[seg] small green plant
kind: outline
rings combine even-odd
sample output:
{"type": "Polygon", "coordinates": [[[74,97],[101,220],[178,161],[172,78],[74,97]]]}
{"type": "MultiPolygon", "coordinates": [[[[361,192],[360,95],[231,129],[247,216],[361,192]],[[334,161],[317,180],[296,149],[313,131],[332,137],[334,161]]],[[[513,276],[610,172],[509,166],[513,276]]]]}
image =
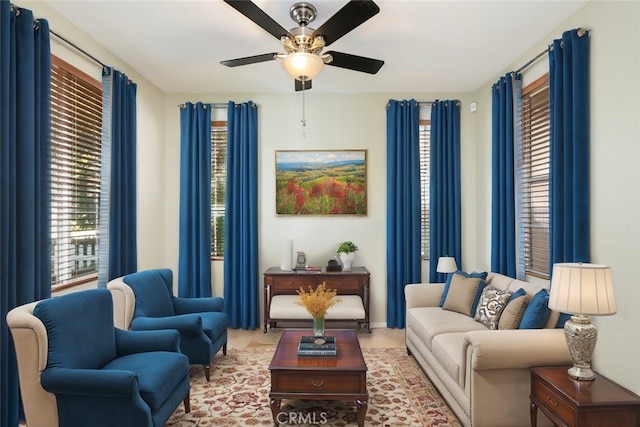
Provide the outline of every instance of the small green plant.
{"type": "Polygon", "coordinates": [[[349,241],[345,241],[341,243],[340,243],[336,249],[336,253],[340,254],[341,253],[352,253],[358,251],[358,247],[353,242],[349,241]]]}

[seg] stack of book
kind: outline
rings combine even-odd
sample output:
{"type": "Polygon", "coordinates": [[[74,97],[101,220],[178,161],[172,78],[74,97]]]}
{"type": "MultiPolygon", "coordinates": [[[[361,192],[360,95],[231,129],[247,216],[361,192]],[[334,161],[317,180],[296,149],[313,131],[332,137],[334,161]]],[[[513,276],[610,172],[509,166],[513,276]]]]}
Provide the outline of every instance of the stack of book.
{"type": "Polygon", "coordinates": [[[320,356],[337,356],[337,350],[335,337],[326,337],[304,336],[301,337],[297,352],[298,356],[311,356],[315,357],[320,356]]]}

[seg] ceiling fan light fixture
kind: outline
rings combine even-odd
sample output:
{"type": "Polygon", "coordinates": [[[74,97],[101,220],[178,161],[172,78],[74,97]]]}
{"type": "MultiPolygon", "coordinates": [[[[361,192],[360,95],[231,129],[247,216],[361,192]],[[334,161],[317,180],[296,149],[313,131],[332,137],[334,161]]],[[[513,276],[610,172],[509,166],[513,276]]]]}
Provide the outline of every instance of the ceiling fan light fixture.
{"type": "Polygon", "coordinates": [[[283,65],[288,74],[298,80],[311,80],[317,76],[323,68],[324,62],[320,56],[306,52],[295,52],[287,55],[283,59],[283,65]]]}

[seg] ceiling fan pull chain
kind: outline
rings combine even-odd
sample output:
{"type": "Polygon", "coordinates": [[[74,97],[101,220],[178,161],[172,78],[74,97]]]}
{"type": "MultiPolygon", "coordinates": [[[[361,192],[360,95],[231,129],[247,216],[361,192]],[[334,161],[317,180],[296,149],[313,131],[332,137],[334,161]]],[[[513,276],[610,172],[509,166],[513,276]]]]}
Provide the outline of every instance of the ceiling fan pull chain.
{"type": "Polygon", "coordinates": [[[306,127],[306,121],[305,102],[305,78],[306,77],[302,76],[302,95],[303,99],[302,106],[302,117],[301,122],[303,127],[306,127]]]}

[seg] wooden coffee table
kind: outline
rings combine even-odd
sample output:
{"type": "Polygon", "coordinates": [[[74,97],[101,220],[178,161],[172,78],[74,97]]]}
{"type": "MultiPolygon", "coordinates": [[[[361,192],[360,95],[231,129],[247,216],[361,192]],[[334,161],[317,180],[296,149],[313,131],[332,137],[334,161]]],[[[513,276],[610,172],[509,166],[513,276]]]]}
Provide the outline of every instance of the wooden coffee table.
{"type": "Polygon", "coordinates": [[[366,373],[367,369],[355,330],[326,330],[326,336],[336,336],[337,350],[337,356],[307,357],[297,357],[297,348],[301,336],[313,335],[312,330],[284,330],[277,346],[269,368],[271,372],[271,380],[270,403],[275,425],[280,425],[278,418],[282,399],[333,400],[356,401],[358,426],[363,427],[368,404],[368,394],[366,384],[366,373]]]}

